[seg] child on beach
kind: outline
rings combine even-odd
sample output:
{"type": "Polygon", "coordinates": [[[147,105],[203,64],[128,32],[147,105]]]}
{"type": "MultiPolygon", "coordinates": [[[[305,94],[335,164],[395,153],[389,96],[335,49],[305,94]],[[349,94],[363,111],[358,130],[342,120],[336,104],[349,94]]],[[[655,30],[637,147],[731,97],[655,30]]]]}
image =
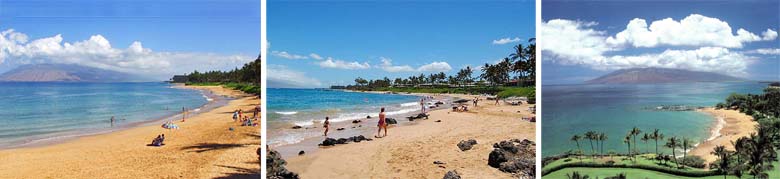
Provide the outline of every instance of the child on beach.
{"type": "Polygon", "coordinates": [[[385,117],[385,109],[384,107],[380,109],[378,125],[378,130],[376,138],[386,137],[387,135],[387,125],[385,117]],[[383,128],[384,130],[384,134],[383,136],[379,136],[383,128]]]}
{"type": "Polygon", "coordinates": [[[232,117],[234,121],[237,121],[238,119],[238,110],[235,110],[232,117]]]}
{"type": "Polygon", "coordinates": [[[326,118],[324,122],[323,128],[325,129],[324,133],[324,137],[325,135],[326,137],[329,130],[329,117],[326,116],[326,118]]]}

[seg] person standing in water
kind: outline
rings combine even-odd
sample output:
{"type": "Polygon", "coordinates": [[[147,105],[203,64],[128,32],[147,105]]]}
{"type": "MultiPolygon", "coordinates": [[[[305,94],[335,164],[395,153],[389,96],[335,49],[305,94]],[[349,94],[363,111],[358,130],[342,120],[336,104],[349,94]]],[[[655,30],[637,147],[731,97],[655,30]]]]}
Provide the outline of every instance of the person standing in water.
{"type": "Polygon", "coordinates": [[[187,112],[185,107],[182,107],[182,122],[185,122],[185,117],[186,119],[187,112]]]}
{"type": "Polygon", "coordinates": [[[329,117],[326,116],[326,118],[324,122],[323,128],[325,129],[324,134],[324,136],[328,136],[327,135],[329,131],[329,117]]]}
{"type": "Polygon", "coordinates": [[[374,136],[378,138],[379,138],[387,136],[387,125],[385,115],[385,108],[381,108],[380,111],[379,116],[378,127],[377,136],[374,136]],[[384,128],[384,134],[383,136],[379,136],[381,131],[383,130],[384,128]]]}
{"type": "Polygon", "coordinates": [[[110,119],[111,125],[112,128],[114,126],[115,118],[113,115],[110,119]]]}

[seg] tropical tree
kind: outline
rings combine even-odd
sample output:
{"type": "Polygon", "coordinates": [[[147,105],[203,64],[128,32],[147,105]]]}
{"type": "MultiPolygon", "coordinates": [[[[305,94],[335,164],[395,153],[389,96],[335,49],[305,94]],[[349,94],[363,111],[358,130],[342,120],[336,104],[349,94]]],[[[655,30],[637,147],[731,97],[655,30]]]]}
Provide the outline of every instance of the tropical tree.
{"type": "Polygon", "coordinates": [[[603,143],[607,140],[608,140],[608,136],[604,133],[603,132],[598,134],[598,138],[600,145],[599,143],[600,149],[601,156],[602,155],[604,155],[603,147],[603,143]]]}
{"type": "Polygon", "coordinates": [[[583,154],[582,153],[582,152],[579,142],[582,138],[581,136],[575,134],[575,135],[572,136],[570,140],[575,142],[578,149],[578,157],[579,159],[579,155],[583,154]]]}
{"type": "Polygon", "coordinates": [[[627,148],[628,156],[631,156],[631,135],[630,133],[626,135],[623,140],[624,141],[622,142],[627,144],[627,148]]]}
{"type": "Polygon", "coordinates": [[[676,157],[676,148],[680,146],[680,144],[679,139],[673,136],[673,137],[668,138],[668,139],[665,145],[664,146],[672,149],[672,156],[675,161],[676,164],[679,169],[679,164],[676,157]]]}
{"type": "Polygon", "coordinates": [[[731,152],[725,149],[725,146],[721,145],[719,145],[715,147],[711,153],[719,158],[718,161],[718,165],[715,166],[717,170],[723,174],[724,178],[724,179],[727,177],[729,168],[729,156],[731,152]]]}
{"type": "Polygon", "coordinates": [[[647,148],[647,144],[648,140],[652,139],[651,138],[651,134],[645,133],[644,133],[642,137],[639,139],[644,142],[645,146],[644,146],[646,154],[647,153],[650,153],[646,150],[648,150],[647,148]]]}
{"type": "Polygon", "coordinates": [[[683,136],[681,146],[683,149],[683,154],[684,152],[683,158],[686,158],[687,156],[687,151],[688,149],[693,147],[693,142],[689,139],[683,136]]]}
{"type": "MultiPolygon", "coordinates": [[[[630,131],[630,135],[631,135],[633,139],[634,145],[633,144],[635,151],[637,147],[636,137],[642,132],[639,128],[635,127],[630,131]]],[[[635,153],[637,153],[636,151],[635,153]]]]}
{"type": "Polygon", "coordinates": [[[584,135],[586,139],[588,139],[590,143],[591,149],[591,153],[594,154],[595,154],[595,149],[593,145],[593,140],[596,140],[598,134],[594,131],[587,131],[584,135]]]}
{"type": "Polygon", "coordinates": [[[655,142],[655,151],[656,155],[659,155],[658,150],[658,140],[662,140],[664,139],[664,135],[658,131],[660,130],[659,129],[655,129],[652,134],[651,136],[652,138],[655,142]]]}

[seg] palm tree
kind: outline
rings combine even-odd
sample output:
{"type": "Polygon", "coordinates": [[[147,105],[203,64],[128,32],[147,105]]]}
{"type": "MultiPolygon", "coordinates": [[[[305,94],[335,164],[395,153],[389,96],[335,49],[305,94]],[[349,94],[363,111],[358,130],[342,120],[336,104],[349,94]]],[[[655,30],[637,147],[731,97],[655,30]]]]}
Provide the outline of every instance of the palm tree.
{"type": "Polygon", "coordinates": [[[683,137],[682,141],[682,145],[681,146],[684,150],[683,149],[684,154],[683,158],[684,160],[687,155],[687,149],[692,148],[693,146],[693,142],[687,138],[683,137]]]}
{"type": "Polygon", "coordinates": [[[623,143],[626,143],[628,148],[627,147],[628,156],[631,156],[631,137],[630,133],[628,134],[624,137],[623,143]]]}
{"type": "Polygon", "coordinates": [[[585,138],[589,140],[591,147],[591,153],[595,153],[595,150],[593,144],[593,140],[596,140],[597,138],[597,133],[594,131],[588,131],[584,134],[585,136],[585,138]]]}
{"type": "Polygon", "coordinates": [[[644,152],[648,153],[647,144],[648,140],[652,139],[651,138],[651,134],[645,133],[644,134],[644,135],[639,139],[645,143],[645,149],[646,151],[644,152]]]}
{"type": "Polygon", "coordinates": [[[728,173],[729,166],[729,162],[728,157],[731,152],[726,150],[724,146],[720,145],[719,145],[714,148],[714,150],[710,153],[719,157],[720,162],[717,167],[718,171],[719,171],[723,174],[724,178],[725,179],[728,173]]]}
{"type": "Polygon", "coordinates": [[[608,136],[604,133],[600,133],[598,136],[598,140],[600,141],[600,151],[601,155],[604,155],[603,146],[604,141],[608,140],[608,136]]]}
{"type": "Polygon", "coordinates": [[[664,135],[658,131],[660,130],[656,128],[652,134],[652,139],[655,140],[655,151],[656,155],[659,155],[658,150],[658,140],[662,140],[664,139],[664,135]]]}
{"type": "Polygon", "coordinates": [[[574,134],[576,135],[572,136],[570,140],[575,142],[578,149],[578,157],[579,159],[579,155],[583,154],[582,153],[581,146],[580,148],[579,140],[583,139],[582,138],[581,136],[574,134]]]}
{"type": "Polygon", "coordinates": [[[677,162],[676,153],[675,149],[680,145],[679,141],[680,140],[675,137],[669,137],[665,145],[664,146],[672,149],[673,157],[678,168],[679,168],[679,163],[677,162]]]}
{"type": "MultiPolygon", "coordinates": [[[[636,150],[637,146],[636,137],[642,132],[639,128],[635,127],[630,131],[630,135],[634,137],[633,138],[634,150],[636,150]]],[[[636,153],[639,151],[635,152],[636,153]]]]}

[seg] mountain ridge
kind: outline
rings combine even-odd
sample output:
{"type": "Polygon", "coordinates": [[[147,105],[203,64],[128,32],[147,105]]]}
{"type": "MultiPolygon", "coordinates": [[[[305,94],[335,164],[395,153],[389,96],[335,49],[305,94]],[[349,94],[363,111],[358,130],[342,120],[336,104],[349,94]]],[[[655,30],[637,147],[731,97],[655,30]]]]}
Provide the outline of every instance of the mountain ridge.
{"type": "Polygon", "coordinates": [[[2,74],[0,74],[0,81],[21,82],[133,82],[142,81],[142,78],[131,74],[85,66],[70,64],[32,64],[28,65],[23,65],[2,74]]]}
{"type": "Polygon", "coordinates": [[[674,83],[697,82],[713,82],[736,81],[744,81],[744,79],[726,75],[710,72],[692,71],[688,70],[665,68],[656,68],[653,67],[649,68],[634,68],[617,70],[597,78],[585,81],[586,84],[632,84],[655,83],[674,83]]]}

